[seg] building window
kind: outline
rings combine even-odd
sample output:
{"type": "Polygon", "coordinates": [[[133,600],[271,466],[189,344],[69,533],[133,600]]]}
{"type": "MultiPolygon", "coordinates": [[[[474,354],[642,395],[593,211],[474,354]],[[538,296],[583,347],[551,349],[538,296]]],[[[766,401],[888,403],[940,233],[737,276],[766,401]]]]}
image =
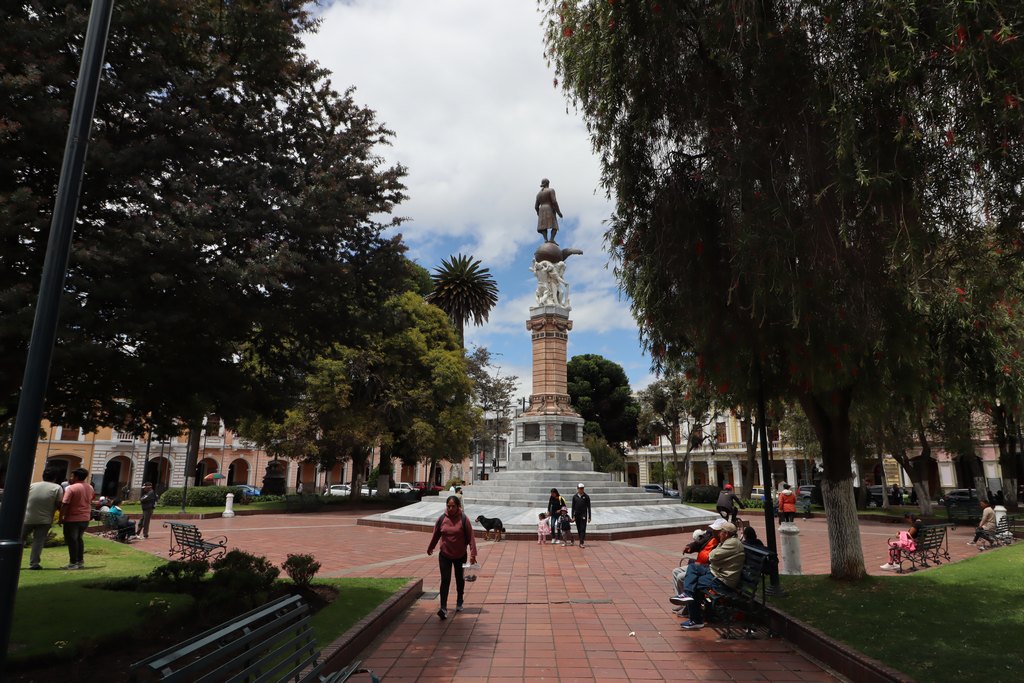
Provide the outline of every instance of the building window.
{"type": "Polygon", "coordinates": [[[727,425],[723,422],[717,422],[716,425],[716,442],[719,444],[723,444],[727,442],[727,425]]]}
{"type": "Polygon", "coordinates": [[[80,436],[80,428],[74,427],[62,427],[60,440],[65,441],[78,441],[80,436]]]}
{"type": "Polygon", "coordinates": [[[680,429],[678,425],[672,427],[672,438],[673,442],[677,445],[681,444],[681,433],[680,429]]]}
{"type": "Polygon", "coordinates": [[[540,435],[539,424],[533,423],[533,424],[524,424],[524,441],[539,441],[540,435]]]}
{"type": "Polygon", "coordinates": [[[217,415],[209,415],[207,419],[206,430],[206,436],[219,436],[220,426],[220,417],[217,415]]]}
{"type": "Polygon", "coordinates": [[[779,441],[780,437],[780,433],[778,428],[767,428],[768,437],[771,442],[775,442],[779,441]]]}

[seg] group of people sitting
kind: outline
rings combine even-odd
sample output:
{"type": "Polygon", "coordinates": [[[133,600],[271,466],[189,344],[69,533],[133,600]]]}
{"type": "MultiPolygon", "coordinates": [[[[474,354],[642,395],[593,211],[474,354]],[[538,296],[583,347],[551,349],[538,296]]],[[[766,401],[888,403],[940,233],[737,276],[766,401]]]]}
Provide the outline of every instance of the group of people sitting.
{"type": "Polygon", "coordinates": [[[672,583],[675,593],[668,599],[675,607],[673,611],[686,620],[679,625],[683,630],[697,630],[705,627],[703,600],[707,592],[721,592],[735,589],[739,586],[746,557],[744,545],[765,548],[752,527],[743,528],[743,541],[738,537],[736,524],[724,519],[715,520],[706,530],[696,530],[693,534],[693,541],[683,548],[684,556],[694,555],[685,566],[680,566],[672,570],[672,583]]]}

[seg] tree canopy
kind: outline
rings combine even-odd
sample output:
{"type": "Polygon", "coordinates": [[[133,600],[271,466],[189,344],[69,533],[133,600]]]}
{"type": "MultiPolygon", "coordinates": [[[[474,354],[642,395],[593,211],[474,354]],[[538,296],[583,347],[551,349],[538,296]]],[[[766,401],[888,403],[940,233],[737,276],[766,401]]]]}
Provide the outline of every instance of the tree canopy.
{"type": "Polygon", "coordinates": [[[567,364],[567,384],[572,406],[586,422],[584,428],[586,432],[602,437],[622,455],[625,444],[636,439],[639,407],[632,393],[627,375],[620,365],[597,354],[585,354],[572,357],[567,364]]]}
{"type": "MultiPolygon", "coordinates": [[[[303,55],[303,34],[316,29],[303,1],[126,0],[116,3],[82,192],[47,405],[49,418],[87,428],[105,423],[139,431],[152,421],[160,434],[176,431],[176,421],[214,410],[229,418],[243,411],[267,411],[295,394],[304,368],[323,350],[361,327],[369,311],[394,293],[403,272],[401,242],[381,234],[399,221],[389,215],[403,196],[402,167],[384,165],[376,150],[392,136],[350,92],[335,92],[324,69],[303,55]]],[[[0,423],[13,419],[90,3],[74,2],[8,2],[0,12],[5,32],[0,54],[0,423]]]]}
{"type": "Polygon", "coordinates": [[[657,362],[694,354],[702,380],[718,391],[750,399],[758,394],[792,397],[803,409],[821,445],[833,577],[858,578],[864,575],[850,473],[850,410],[854,400],[870,402],[884,391],[883,378],[907,377],[919,364],[939,308],[952,299],[973,297],[979,316],[994,310],[1003,287],[976,289],[962,275],[977,271],[990,251],[1020,261],[1024,130],[1019,97],[1024,90],[1023,6],[1009,1],[948,2],[732,1],[654,3],[585,1],[546,3],[548,53],[570,98],[582,110],[602,162],[603,183],[617,204],[607,235],[621,284],[632,300],[644,340],[657,362]]]}

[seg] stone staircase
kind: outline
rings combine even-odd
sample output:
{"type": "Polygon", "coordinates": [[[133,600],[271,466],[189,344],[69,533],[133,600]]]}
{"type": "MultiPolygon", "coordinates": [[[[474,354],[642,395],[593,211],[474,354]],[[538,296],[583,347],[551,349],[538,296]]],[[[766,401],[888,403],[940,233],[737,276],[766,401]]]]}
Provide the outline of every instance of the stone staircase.
{"type": "MultiPolygon", "coordinates": [[[[588,527],[588,538],[607,539],[671,533],[706,525],[718,517],[712,512],[681,504],[679,499],[666,498],[611,479],[606,473],[539,470],[518,470],[495,473],[488,481],[481,481],[463,488],[463,501],[466,512],[472,521],[479,515],[500,518],[510,537],[535,539],[539,513],[546,511],[551,488],[556,488],[568,504],[577,490],[577,483],[584,483],[592,504],[592,521],[588,527]]],[[[361,519],[360,524],[429,531],[443,511],[447,493],[442,491],[436,498],[428,497],[417,503],[361,519]]],[[[475,524],[478,534],[483,529],[475,524]]]]}

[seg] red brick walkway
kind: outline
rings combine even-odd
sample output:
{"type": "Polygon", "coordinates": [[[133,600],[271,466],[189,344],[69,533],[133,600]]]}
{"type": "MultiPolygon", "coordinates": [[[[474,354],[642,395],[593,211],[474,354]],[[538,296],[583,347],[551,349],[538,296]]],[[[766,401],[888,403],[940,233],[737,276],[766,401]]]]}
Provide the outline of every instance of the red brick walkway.
{"type": "MultiPolygon", "coordinates": [[[[532,541],[479,542],[481,568],[477,581],[467,584],[466,612],[438,621],[436,598],[420,600],[363,653],[364,663],[388,681],[668,681],[833,681],[842,680],[782,640],[722,641],[711,628],[695,632],[681,631],[666,599],[671,591],[669,576],[689,533],[646,538],[588,543],[587,548],[541,546],[532,541]]],[[[357,514],[323,514],[270,515],[199,521],[205,535],[226,534],[231,546],[262,554],[279,565],[288,552],[311,552],[322,564],[321,576],[424,577],[424,591],[437,592],[437,559],[426,557],[427,533],[357,526],[357,514]]],[[[828,552],[824,520],[799,520],[803,573],[828,573],[828,552]]],[[[861,531],[869,572],[883,575],[877,566],[886,560],[885,542],[900,526],[863,523],[861,531]]],[[[963,526],[950,535],[950,549],[956,560],[977,552],[965,544],[972,534],[963,526]]],[[[168,544],[168,530],[159,529],[136,547],[165,555],[168,544]]]]}

